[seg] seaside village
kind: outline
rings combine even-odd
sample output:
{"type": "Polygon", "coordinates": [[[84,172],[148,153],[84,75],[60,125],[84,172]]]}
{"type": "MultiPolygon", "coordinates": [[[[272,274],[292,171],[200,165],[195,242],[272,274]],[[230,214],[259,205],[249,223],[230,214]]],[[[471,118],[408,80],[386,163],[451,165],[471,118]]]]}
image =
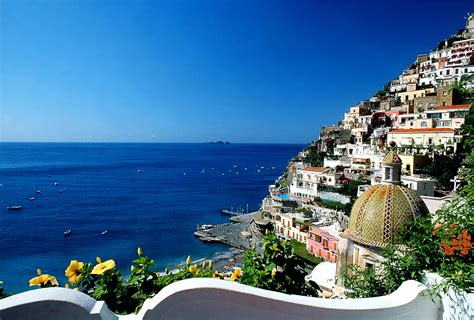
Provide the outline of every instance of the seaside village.
{"type": "Polygon", "coordinates": [[[456,90],[450,90],[453,82],[474,72],[474,19],[469,19],[465,28],[446,40],[441,41],[434,50],[427,54],[421,54],[396,78],[367,100],[362,101],[349,108],[337,124],[323,127],[317,139],[290,161],[286,171],[269,189],[269,194],[263,201],[261,209],[265,218],[258,222],[265,228],[269,224],[281,239],[297,241],[305,245],[308,253],[326,260],[316,266],[307,278],[313,280],[329,295],[336,295],[340,289],[337,276],[347,265],[352,264],[365,268],[373,268],[383,260],[378,251],[388,243],[402,227],[419,215],[428,211],[432,216],[452,196],[463,181],[461,168],[448,177],[439,177],[444,168],[426,169],[436,160],[459,152],[464,138],[461,129],[470,110],[471,101],[456,90]]]}
{"type": "Polygon", "coordinates": [[[46,289],[34,290],[7,297],[0,282],[0,319],[49,319],[54,318],[101,319],[473,319],[473,243],[471,239],[473,222],[474,132],[473,96],[474,88],[474,14],[467,18],[466,26],[447,39],[439,42],[430,53],[421,54],[397,77],[367,99],[349,107],[337,123],[322,128],[317,138],[292,158],[283,174],[271,185],[257,212],[222,210],[223,214],[231,215],[231,222],[218,225],[198,225],[195,235],[204,241],[221,242],[237,248],[237,254],[221,259],[192,261],[190,257],[176,269],[156,273],[154,261],[139,249],[126,277],[111,259],[103,262],[98,256],[95,263],[72,260],[64,272],[69,282],[65,288],[46,288],[59,285],[56,278],[37,269],[37,275],[29,281],[30,285],[46,289]],[[365,277],[349,278],[361,270],[365,277]],[[391,258],[383,249],[393,248],[391,258]]]}

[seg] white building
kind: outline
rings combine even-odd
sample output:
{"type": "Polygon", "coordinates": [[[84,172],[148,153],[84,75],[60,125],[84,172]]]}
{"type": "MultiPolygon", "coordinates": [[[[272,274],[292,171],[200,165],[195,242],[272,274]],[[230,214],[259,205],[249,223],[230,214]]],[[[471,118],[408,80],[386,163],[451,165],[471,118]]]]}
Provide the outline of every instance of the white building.
{"type": "MultiPolygon", "coordinates": [[[[432,119],[433,123],[432,127],[439,128],[445,128],[458,129],[465,123],[465,118],[469,112],[470,108],[470,104],[465,104],[461,105],[439,106],[432,110],[427,110],[422,114],[422,118],[428,120],[432,119]]],[[[428,124],[423,125],[423,121],[420,125],[421,128],[429,128],[428,124]]]]}
{"type": "Polygon", "coordinates": [[[431,178],[423,178],[419,176],[406,176],[402,175],[401,180],[402,184],[411,189],[417,192],[418,195],[423,196],[430,196],[430,197],[434,196],[435,182],[435,180],[431,178]]]}
{"type": "Polygon", "coordinates": [[[338,173],[335,169],[331,168],[319,167],[305,167],[301,169],[296,169],[290,186],[290,193],[296,196],[303,198],[311,198],[319,196],[318,185],[323,185],[327,186],[334,187],[338,184],[338,180],[342,177],[342,173],[338,173]]]}

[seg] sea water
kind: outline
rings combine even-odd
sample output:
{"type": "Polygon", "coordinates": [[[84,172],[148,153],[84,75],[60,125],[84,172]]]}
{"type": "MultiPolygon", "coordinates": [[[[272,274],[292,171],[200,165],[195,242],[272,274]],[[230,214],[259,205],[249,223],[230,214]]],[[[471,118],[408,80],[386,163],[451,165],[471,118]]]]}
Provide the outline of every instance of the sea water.
{"type": "Polygon", "coordinates": [[[126,274],[139,246],[156,261],[158,271],[184,261],[189,254],[196,259],[222,254],[228,248],[222,245],[202,243],[192,235],[197,224],[214,224],[227,222],[228,218],[219,214],[221,208],[239,207],[252,211],[257,210],[268,191],[268,186],[284,171],[289,160],[304,146],[275,144],[238,144],[222,145],[200,144],[42,143],[0,143],[0,280],[4,282],[5,291],[15,293],[29,289],[28,280],[36,275],[37,268],[57,277],[61,284],[65,284],[64,270],[72,259],[93,262],[98,255],[103,260],[114,259],[117,265],[126,274]],[[7,206],[23,206],[21,211],[8,211],[7,206]],[[65,230],[71,230],[71,235],[64,237],[65,230]],[[107,229],[107,235],[101,235],[107,229]]]}

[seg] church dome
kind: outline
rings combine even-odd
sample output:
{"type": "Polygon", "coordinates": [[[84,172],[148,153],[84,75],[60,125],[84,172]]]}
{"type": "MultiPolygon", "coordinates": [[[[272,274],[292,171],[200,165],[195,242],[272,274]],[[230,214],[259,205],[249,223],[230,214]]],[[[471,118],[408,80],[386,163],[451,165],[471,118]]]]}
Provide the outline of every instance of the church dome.
{"type": "Polygon", "coordinates": [[[352,208],[348,228],[344,232],[343,236],[363,245],[381,248],[388,244],[401,229],[417,217],[423,215],[428,214],[428,209],[422,200],[415,191],[399,185],[393,184],[378,184],[373,186],[363,193],[355,202],[352,208]]]}

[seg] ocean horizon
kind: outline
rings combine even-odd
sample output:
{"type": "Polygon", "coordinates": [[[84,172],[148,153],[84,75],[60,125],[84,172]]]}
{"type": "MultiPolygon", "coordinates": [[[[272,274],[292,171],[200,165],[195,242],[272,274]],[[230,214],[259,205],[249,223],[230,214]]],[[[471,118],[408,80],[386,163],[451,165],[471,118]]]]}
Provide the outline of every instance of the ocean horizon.
{"type": "Polygon", "coordinates": [[[221,208],[240,207],[255,211],[268,192],[268,188],[283,171],[289,160],[305,145],[301,144],[264,144],[234,143],[227,145],[218,145],[201,143],[69,142],[1,142],[0,147],[0,226],[3,240],[0,244],[0,250],[3,254],[0,263],[0,277],[6,291],[15,293],[29,289],[28,280],[36,275],[36,267],[57,277],[61,284],[65,284],[64,270],[72,259],[94,262],[97,255],[103,259],[114,259],[126,276],[138,246],[157,263],[157,271],[181,263],[190,255],[195,259],[208,258],[225,253],[229,248],[223,245],[202,243],[192,235],[197,225],[228,222],[228,218],[219,214],[221,208]],[[22,206],[22,211],[8,211],[7,206],[22,206]],[[65,230],[71,230],[70,236],[64,237],[65,230]],[[107,235],[101,235],[107,229],[107,235]]]}

